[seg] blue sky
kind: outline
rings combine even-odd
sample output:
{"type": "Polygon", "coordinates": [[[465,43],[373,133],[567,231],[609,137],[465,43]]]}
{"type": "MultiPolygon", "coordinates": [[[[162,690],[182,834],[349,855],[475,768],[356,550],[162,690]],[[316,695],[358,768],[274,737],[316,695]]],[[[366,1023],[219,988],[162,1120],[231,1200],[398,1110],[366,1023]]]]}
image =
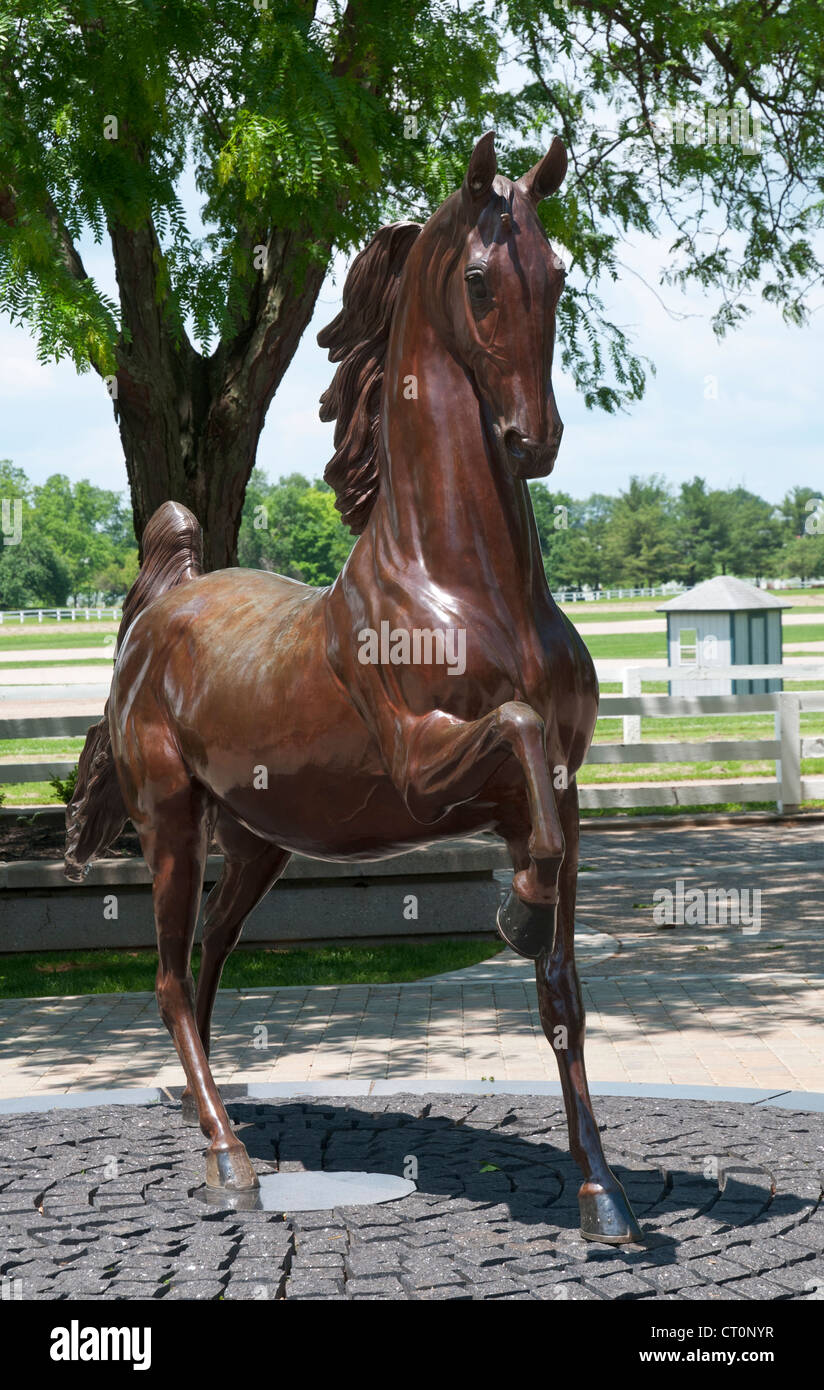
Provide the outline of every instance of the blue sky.
{"type": "MultiPolygon", "coordinates": [[[[610,417],[586,409],[571,382],[555,367],[555,386],[566,434],[552,480],[574,496],[621,490],[633,473],[661,473],[675,485],[698,474],[720,487],[742,484],[775,502],[793,485],[824,486],[821,366],[824,356],[824,295],[807,329],[787,328],[774,308],[760,303],[744,327],[718,344],[708,324],[715,301],[656,287],[669,239],[637,239],[620,253],[628,269],[618,284],[601,287],[611,317],[630,331],[637,350],[657,364],[657,376],[650,379],[645,399],[624,416],[610,417]],[[672,311],[688,316],[674,322],[657,296],[672,311]],[[717,399],[707,384],[709,376],[717,380],[717,399]]],[[[126,490],[125,468],[106,390],[93,372],[79,377],[69,363],[41,366],[28,333],[0,319],[0,458],[9,457],[37,483],[56,471],[118,490],[126,490]]],[[[258,463],[273,479],[295,470],[317,478],[332,453],[332,427],[318,421],[318,399],[333,371],[315,340],[316,332],[338,311],[345,261],[324,286],[316,313],[269,413],[259,448],[258,463]]],[[[108,293],[115,294],[113,271],[106,247],[82,246],[86,267],[108,293]]]]}

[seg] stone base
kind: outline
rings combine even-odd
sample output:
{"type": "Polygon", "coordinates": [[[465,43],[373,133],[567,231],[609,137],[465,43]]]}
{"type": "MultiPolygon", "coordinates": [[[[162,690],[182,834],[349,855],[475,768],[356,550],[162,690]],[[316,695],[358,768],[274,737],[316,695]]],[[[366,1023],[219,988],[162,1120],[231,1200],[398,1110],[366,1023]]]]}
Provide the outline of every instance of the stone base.
{"type": "Polygon", "coordinates": [[[182,1124],[177,1103],[6,1115],[0,1134],[0,1247],[4,1252],[3,1278],[11,1299],[194,1299],[601,1300],[805,1300],[819,1298],[824,1287],[824,1219],[819,1202],[824,1116],[738,1103],[603,1096],[595,1100],[609,1161],[639,1220],[642,1244],[611,1247],[581,1240],[578,1191],[582,1177],[567,1150],[562,1101],[551,1096],[432,1094],[228,1100],[228,1109],[259,1175],[314,1183],[322,1175],[346,1189],[338,1206],[326,1214],[207,1207],[197,1196],[205,1178],[204,1136],[182,1124]],[[400,1182],[412,1159],[416,1169],[415,1190],[402,1200],[356,1206],[342,1174],[376,1168],[400,1182]]]}

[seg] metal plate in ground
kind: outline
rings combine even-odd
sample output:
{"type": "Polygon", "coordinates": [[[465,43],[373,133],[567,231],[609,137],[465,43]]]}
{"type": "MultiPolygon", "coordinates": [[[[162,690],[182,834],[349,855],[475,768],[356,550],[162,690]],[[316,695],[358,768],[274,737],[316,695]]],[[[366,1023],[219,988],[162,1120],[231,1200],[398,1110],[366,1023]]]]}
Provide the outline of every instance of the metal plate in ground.
{"type": "Polygon", "coordinates": [[[361,1171],[315,1172],[297,1171],[260,1175],[259,1187],[254,1193],[232,1194],[220,1189],[202,1188],[196,1195],[211,1204],[274,1212],[300,1212],[379,1204],[404,1198],[416,1191],[416,1183],[393,1174],[361,1171]]]}

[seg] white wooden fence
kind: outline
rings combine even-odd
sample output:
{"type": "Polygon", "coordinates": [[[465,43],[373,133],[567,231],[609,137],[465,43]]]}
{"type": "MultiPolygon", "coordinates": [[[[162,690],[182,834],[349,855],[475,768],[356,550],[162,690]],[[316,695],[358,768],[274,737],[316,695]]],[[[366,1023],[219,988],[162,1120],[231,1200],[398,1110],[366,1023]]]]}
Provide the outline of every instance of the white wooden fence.
{"type": "MultiPolygon", "coordinates": [[[[667,584],[643,588],[629,588],[625,587],[595,590],[575,589],[557,590],[553,588],[553,596],[557,603],[585,602],[645,597],[671,597],[683,591],[685,586],[681,583],[673,581],[667,584]]],[[[774,582],[773,588],[811,589],[824,587],[822,580],[805,580],[795,577],[774,582]]],[[[756,584],[757,579],[742,577],[749,583],[756,584]]]]}
{"type": "Polygon", "coordinates": [[[684,763],[726,760],[775,760],[774,777],[634,785],[587,785],[580,787],[580,801],[583,808],[610,808],[705,805],[775,801],[779,813],[793,814],[802,801],[824,798],[824,775],[802,777],[801,758],[824,757],[824,737],[800,738],[800,713],[824,710],[824,690],[745,695],[681,696],[660,695],[602,696],[600,717],[621,716],[626,722],[633,721],[633,741],[613,744],[594,744],[587,755],[587,765],[684,763]],[[641,718],[672,718],[767,713],[774,715],[773,738],[693,741],[671,740],[641,743],[634,737],[641,718]]]}
{"type": "MultiPolygon", "coordinates": [[[[623,587],[595,590],[571,589],[552,591],[557,603],[594,602],[643,597],[669,597],[683,591],[684,585],[674,581],[667,584],[643,588],[631,588],[623,587]]],[[[72,608],[41,608],[17,610],[0,610],[0,626],[5,622],[23,623],[28,619],[41,623],[45,620],[70,621],[107,617],[117,620],[121,617],[120,606],[91,606],[72,608]]],[[[777,589],[787,587],[806,589],[824,587],[822,580],[804,580],[795,578],[778,581],[773,587],[777,589]]]]}
{"type": "MultiPolygon", "coordinates": [[[[824,736],[800,738],[800,713],[824,710],[824,689],[764,694],[677,697],[666,695],[608,695],[601,698],[600,717],[619,717],[632,725],[632,738],[621,743],[594,743],[588,754],[587,765],[613,764],[652,765],[724,760],[771,760],[776,764],[773,777],[637,784],[583,785],[579,792],[583,808],[611,808],[708,805],[729,803],[775,802],[780,813],[792,814],[802,801],[824,798],[824,775],[801,776],[801,758],[824,758],[824,736]],[[767,712],[774,716],[773,738],[640,742],[640,719],[752,714],[767,712]]],[[[0,720],[0,740],[84,736],[95,715],[77,715],[65,717],[0,720]]],[[[77,760],[57,759],[0,763],[0,784],[44,782],[53,776],[66,778],[77,760]]],[[[662,669],[650,668],[660,680],[662,669]]]]}
{"type": "Polygon", "coordinates": [[[44,620],[55,621],[90,621],[94,619],[119,620],[122,615],[118,606],[92,606],[87,607],[65,608],[48,608],[12,610],[0,610],[0,625],[7,623],[17,623],[22,624],[27,620],[35,620],[42,624],[44,620]]]}

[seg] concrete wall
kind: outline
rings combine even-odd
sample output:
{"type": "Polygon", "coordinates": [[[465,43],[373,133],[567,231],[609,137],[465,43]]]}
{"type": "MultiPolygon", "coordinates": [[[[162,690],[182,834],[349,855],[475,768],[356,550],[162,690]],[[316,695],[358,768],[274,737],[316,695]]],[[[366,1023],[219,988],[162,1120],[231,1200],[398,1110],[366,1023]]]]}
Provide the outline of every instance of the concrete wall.
{"type": "MultiPolygon", "coordinates": [[[[245,945],[375,938],[475,934],[493,932],[500,888],[493,874],[510,867],[504,844],[479,836],[408,854],[376,864],[357,865],[325,864],[296,856],[283,879],[249,917],[242,938],[245,945]]],[[[83,885],[70,885],[62,878],[62,865],[30,861],[0,866],[0,952],[153,947],[155,936],[149,876],[144,861],[99,860],[83,885]]],[[[216,856],[207,862],[207,888],[218,877],[222,861],[216,856]]]]}

